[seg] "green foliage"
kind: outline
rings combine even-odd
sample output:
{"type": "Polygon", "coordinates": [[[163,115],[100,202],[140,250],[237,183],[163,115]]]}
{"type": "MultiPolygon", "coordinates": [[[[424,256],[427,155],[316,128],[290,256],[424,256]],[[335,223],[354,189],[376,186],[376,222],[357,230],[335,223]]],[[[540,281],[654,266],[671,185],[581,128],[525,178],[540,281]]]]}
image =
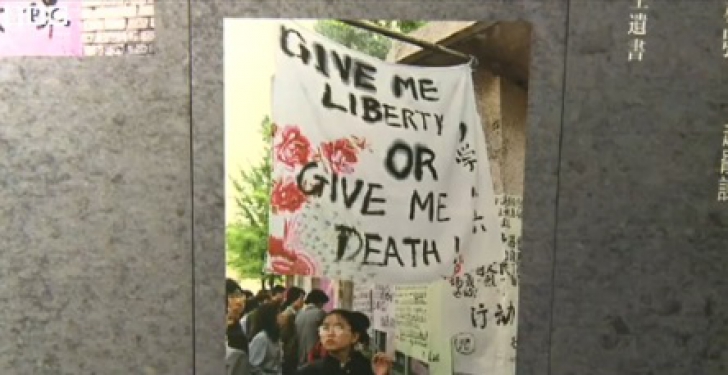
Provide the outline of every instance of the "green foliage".
{"type": "Polygon", "coordinates": [[[258,278],[263,277],[263,266],[268,247],[268,227],[271,181],[271,150],[272,124],[270,118],[266,117],[261,124],[262,137],[265,143],[264,156],[259,163],[248,170],[241,170],[238,178],[231,177],[235,191],[235,203],[240,211],[239,217],[226,228],[226,234],[227,260],[228,266],[245,278],[258,278]]]}
{"type": "MultiPolygon", "coordinates": [[[[385,59],[392,45],[392,39],[383,35],[366,30],[357,28],[335,20],[321,20],[316,23],[314,27],[317,32],[347,47],[381,59],[385,59]]],[[[409,33],[423,26],[427,22],[419,21],[368,20],[371,22],[386,28],[403,33],[409,33]]]]}

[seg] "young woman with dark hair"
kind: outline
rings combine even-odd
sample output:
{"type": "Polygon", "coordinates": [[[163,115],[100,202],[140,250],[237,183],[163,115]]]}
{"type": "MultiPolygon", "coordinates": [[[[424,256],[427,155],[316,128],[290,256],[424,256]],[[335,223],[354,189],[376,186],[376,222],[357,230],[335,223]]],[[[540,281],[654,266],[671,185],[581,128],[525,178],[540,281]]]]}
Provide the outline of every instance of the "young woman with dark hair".
{"type": "Polygon", "coordinates": [[[306,294],[304,290],[298,287],[293,286],[286,290],[284,294],[284,298],[283,302],[281,306],[282,312],[289,311],[295,314],[299,310],[303,307],[304,301],[306,294]]]}
{"type": "Polygon", "coordinates": [[[274,301],[272,300],[268,291],[264,290],[260,290],[255,296],[250,303],[252,305],[251,309],[247,311],[241,321],[242,328],[244,332],[250,341],[261,330],[256,327],[256,322],[257,308],[261,305],[272,302],[280,305],[280,302],[274,301]]]}
{"type": "Polygon", "coordinates": [[[327,354],[323,358],[302,367],[297,371],[296,375],[389,375],[392,363],[391,359],[382,354],[376,354],[371,362],[355,348],[359,344],[367,345],[369,341],[368,329],[370,325],[369,319],[363,314],[347,310],[337,309],[328,313],[319,329],[320,341],[327,354]]]}
{"type": "Polygon", "coordinates": [[[295,286],[289,288],[285,293],[283,305],[281,307],[281,313],[279,317],[279,323],[281,327],[281,336],[283,347],[283,368],[282,375],[294,375],[298,365],[298,358],[297,333],[295,321],[297,315],[303,306],[306,294],[304,290],[295,286]]]}
{"type": "Polygon", "coordinates": [[[226,279],[226,314],[227,324],[226,341],[227,345],[226,356],[226,370],[227,375],[250,375],[250,368],[248,358],[248,352],[249,350],[248,341],[243,332],[240,323],[240,316],[245,307],[245,297],[239,285],[233,279],[226,279]]]}
{"type": "Polygon", "coordinates": [[[256,375],[281,375],[282,371],[282,350],[280,336],[280,329],[278,324],[279,304],[275,303],[265,303],[258,308],[255,316],[256,320],[256,325],[260,330],[250,342],[250,352],[249,359],[252,369],[251,374],[256,375]]]}

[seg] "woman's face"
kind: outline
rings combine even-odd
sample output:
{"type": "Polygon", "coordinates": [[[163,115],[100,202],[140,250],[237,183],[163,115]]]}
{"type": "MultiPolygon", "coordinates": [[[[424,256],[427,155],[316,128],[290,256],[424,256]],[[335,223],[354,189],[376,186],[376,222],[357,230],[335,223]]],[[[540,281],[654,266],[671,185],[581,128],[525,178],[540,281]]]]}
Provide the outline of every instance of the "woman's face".
{"type": "Polygon", "coordinates": [[[302,295],[293,305],[294,309],[298,310],[302,309],[304,305],[305,295],[302,295]]]}
{"type": "Polygon", "coordinates": [[[358,342],[359,335],[351,331],[351,327],[346,320],[337,314],[331,314],[326,317],[319,329],[320,338],[322,345],[326,351],[333,352],[349,348],[358,342]]]}
{"type": "Polygon", "coordinates": [[[229,294],[228,299],[229,313],[232,315],[241,315],[245,308],[246,299],[244,294],[240,293],[234,293],[230,295],[229,294]]]}
{"type": "Polygon", "coordinates": [[[285,327],[287,318],[287,314],[284,313],[286,312],[281,312],[277,314],[277,323],[280,328],[281,328],[285,327]]]}

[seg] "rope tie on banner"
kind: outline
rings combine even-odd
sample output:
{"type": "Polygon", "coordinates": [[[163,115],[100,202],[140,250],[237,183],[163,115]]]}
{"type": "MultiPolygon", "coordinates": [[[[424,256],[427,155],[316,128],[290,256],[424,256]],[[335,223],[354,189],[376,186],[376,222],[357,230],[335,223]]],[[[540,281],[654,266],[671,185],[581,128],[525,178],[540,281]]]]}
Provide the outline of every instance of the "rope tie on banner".
{"type": "Polygon", "coordinates": [[[479,65],[479,61],[476,56],[472,55],[471,54],[471,58],[469,62],[470,66],[473,71],[475,71],[479,65]]]}

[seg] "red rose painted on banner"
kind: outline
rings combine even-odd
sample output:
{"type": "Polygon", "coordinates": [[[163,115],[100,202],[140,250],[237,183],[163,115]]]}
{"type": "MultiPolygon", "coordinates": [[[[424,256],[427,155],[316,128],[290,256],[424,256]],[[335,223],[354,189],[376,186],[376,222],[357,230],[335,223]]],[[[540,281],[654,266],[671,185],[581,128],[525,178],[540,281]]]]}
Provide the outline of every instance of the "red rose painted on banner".
{"type": "Polygon", "coordinates": [[[314,275],[315,266],[313,262],[306,253],[294,251],[290,246],[296,243],[297,234],[295,222],[286,220],[284,224],[284,229],[283,238],[269,236],[269,248],[268,253],[270,260],[271,270],[275,273],[285,275],[314,275]]]}
{"type": "Polygon", "coordinates": [[[297,258],[295,262],[292,267],[292,271],[297,275],[304,275],[309,276],[314,275],[315,265],[314,267],[314,262],[310,259],[309,255],[305,253],[300,252],[296,254],[297,258]]]}
{"type": "Polygon", "coordinates": [[[286,258],[281,257],[275,258],[271,258],[271,268],[274,273],[282,275],[300,275],[307,276],[314,275],[314,268],[313,263],[305,253],[298,252],[294,254],[296,259],[292,261],[286,258]]]}
{"type": "Polygon", "coordinates": [[[347,174],[353,172],[353,167],[358,161],[358,153],[359,149],[348,139],[339,139],[332,142],[328,142],[321,145],[322,153],[324,157],[330,164],[334,172],[341,174],[347,174]]]}
{"type": "MultiPolygon", "coordinates": [[[[309,140],[303,135],[297,126],[286,126],[281,133],[279,142],[275,144],[274,148],[276,160],[290,168],[293,169],[298,166],[302,166],[308,162],[311,152],[311,148],[309,140]]],[[[276,127],[276,133],[279,131],[276,127]]]]}
{"type": "Polygon", "coordinates": [[[307,199],[306,195],[300,190],[295,180],[290,180],[283,182],[280,180],[275,180],[273,184],[271,196],[271,206],[274,214],[287,211],[293,213],[300,209],[306,201],[307,199]]]}
{"type": "Polygon", "coordinates": [[[268,253],[271,258],[283,258],[288,259],[291,261],[295,261],[295,254],[291,252],[285,247],[283,239],[271,236],[269,236],[269,244],[268,253]]]}

